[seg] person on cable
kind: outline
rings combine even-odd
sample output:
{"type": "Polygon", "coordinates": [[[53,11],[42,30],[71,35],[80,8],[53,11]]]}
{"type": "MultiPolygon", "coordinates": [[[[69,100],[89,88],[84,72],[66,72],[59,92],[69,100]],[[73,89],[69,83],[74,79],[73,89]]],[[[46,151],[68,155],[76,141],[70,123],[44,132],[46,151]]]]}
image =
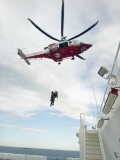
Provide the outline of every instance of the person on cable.
{"type": "Polygon", "coordinates": [[[50,106],[54,105],[52,106],[54,106],[55,97],[56,98],[58,98],[58,92],[56,91],[53,92],[52,90],[51,94],[51,98],[50,99],[51,103],[50,106]]]}

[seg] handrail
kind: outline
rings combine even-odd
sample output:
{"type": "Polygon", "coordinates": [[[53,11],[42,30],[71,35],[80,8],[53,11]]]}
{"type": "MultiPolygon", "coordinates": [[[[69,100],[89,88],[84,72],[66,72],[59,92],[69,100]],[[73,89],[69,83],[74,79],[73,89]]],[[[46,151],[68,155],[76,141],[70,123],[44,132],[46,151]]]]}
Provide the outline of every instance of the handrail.
{"type": "Polygon", "coordinates": [[[104,150],[103,143],[101,135],[100,129],[96,129],[98,130],[99,139],[101,152],[102,158],[102,160],[106,160],[105,151],[104,150]]]}
{"type": "Polygon", "coordinates": [[[103,99],[101,106],[100,111],[98,114],[99,119],[102,114],[102,107],[104,100],[105,102],[105,97],[109,84],[113,70],[115,66],[116,59],[117,59],[120,47],[120,41],[119,43],[116,55],[114,61],[110,74],[110,76],[108,80],[107,87],[106,87],[103,99]]]}
{"type": "Polygon", "coordinates": [[[86,143],[86,138],[85,129],[85,125],[84,128],[84,159],[86,160],[86,147],[85,149],[86,143]]]}

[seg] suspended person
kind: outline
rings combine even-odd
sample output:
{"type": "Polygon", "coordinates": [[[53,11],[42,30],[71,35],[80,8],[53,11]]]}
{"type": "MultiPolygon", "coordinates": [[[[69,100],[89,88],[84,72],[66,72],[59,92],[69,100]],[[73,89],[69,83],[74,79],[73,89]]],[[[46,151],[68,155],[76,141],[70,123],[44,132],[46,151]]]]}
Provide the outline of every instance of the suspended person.
{"type": "Polygon", "coordinates": [[[56,98],[58,98],[58,92],[56,91],[53,92],[52,90],[51,94],[51,98],[50,99],[51,103],[50,106],[54,105],[52,106],[54,106],[55,97],[56,98]]]}
{"type": "Polygon", "coordinates": [[[54,97],[58,99],[58,93],[55,89],[54,93],[54,97]]]}

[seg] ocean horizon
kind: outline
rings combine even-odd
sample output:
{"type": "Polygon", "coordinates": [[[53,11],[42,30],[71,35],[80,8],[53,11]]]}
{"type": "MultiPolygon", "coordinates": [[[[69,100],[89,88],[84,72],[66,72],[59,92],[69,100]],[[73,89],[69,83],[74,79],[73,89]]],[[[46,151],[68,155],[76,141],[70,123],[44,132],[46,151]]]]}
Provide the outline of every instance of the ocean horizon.
{"type": "Polygon", "coordinates": [[[4,146],[0,146],[0,153],[5,153],[20,154],[32,155],[47,156],[48,158],[49,159],[53,157],[58,159],[58,158],[62,159],[71,157],[72,158],[79,158],[80,156],[80,155],[79,151],[64,150],[52,149],[46,149],[36,148],[20,147],[4,146]]]}

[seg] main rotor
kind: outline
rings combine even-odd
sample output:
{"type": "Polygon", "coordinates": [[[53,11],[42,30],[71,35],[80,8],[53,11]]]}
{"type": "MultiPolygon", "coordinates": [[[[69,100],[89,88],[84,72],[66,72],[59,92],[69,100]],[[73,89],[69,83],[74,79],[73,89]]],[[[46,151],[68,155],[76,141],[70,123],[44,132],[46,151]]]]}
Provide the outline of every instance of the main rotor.
{"type": "Polygon", "coordinates": [[[58,39],[52,36],[47,33],[42,29],[38,26],[29,18],[28,19],[37,29],[48,37],[54,40],[59,42],[60,41],[69,41],[81,36],[90,30],[97,25],[98,21],[90,27],[84,31],[77,35],[67,40],[66,38],[68,37],[64,36],[64,32],[63,34],[64,30],[64,0],[62,0],[62,4],[61,17],[61,40],[58,39]]]}

